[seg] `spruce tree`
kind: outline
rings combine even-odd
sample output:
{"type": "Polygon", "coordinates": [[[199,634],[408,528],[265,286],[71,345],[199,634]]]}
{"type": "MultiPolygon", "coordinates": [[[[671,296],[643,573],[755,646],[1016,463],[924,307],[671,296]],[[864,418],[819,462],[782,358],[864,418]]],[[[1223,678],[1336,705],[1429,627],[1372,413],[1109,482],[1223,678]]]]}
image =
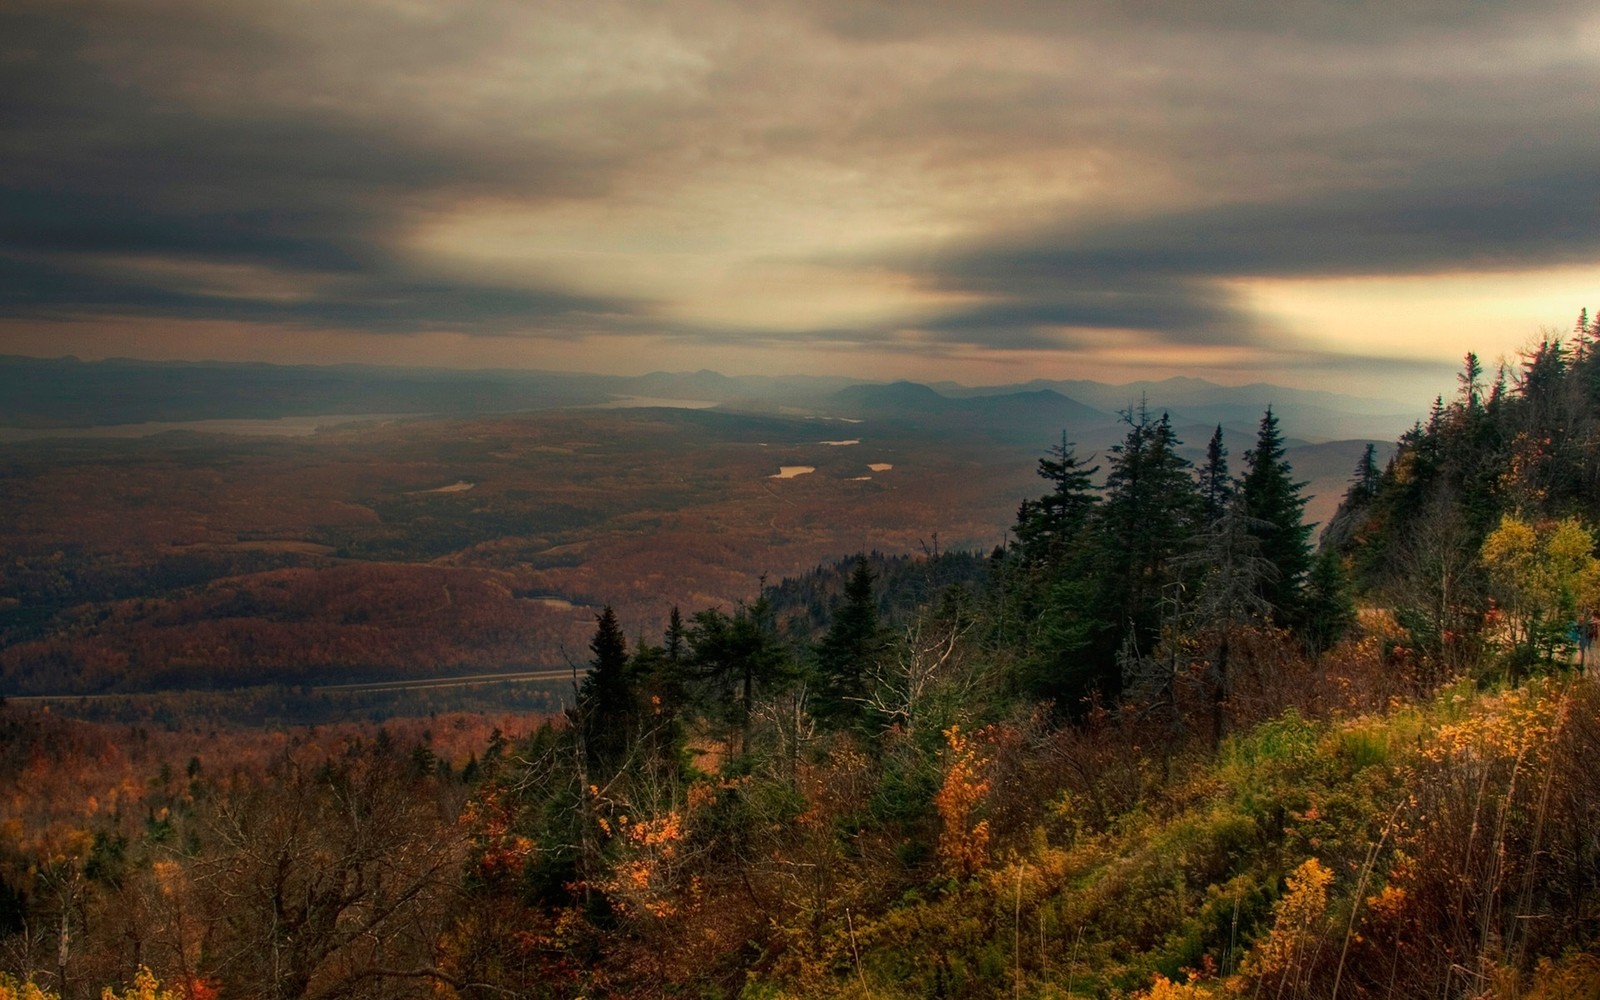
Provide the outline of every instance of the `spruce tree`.
{"type": "Polygon", "coordinates": [[[1285,625],[1298,623],[1302,612],[1302,587],[1311,563],[1310,533],[1313,526],[1302,523],[1306,498],[1301,492],[1306,484],[1292,479],[1292,468],[1285,458],[1286,451],[1275,413],[1268,407],[1260,423],[1256,445],[1244,455],[1248,470],[1238,484],[1243,510],[1260,542],[1262,555],[1274,569],[1274,577],[1264,582],[1262,595],[1274,609],[1277,621],[1285,625]]]}
{"type": "Polygon", "coordinates": [[[1169,559],[1181,551],[1194,530],[1204,501],[1190,473],[1190,463],[1177,452],[1182,443],[1176,436],[1168,413],[1154,420],[1143,403],[1137,411],[1127,411],[1122,415],[1129,428],[1123,442],[1110,448],[1110,467],[1098,520],[1115,581],[1120,578],[1124,586],[1158,581],[1169,559]]]}
{"type": "Polygon", "coordinates": [[[686,649],[686,631],[679,607],[673,604],[670,612],[668,625],[664,635],[664,641],[663,646],[666,658],[673,663],[677,663],[684,657],[686,649]]]}
{"type": "Polygon", "coordinates": [[[1036,500],[1025,500],[1020,506],[1014,531],[1023,560],[1030,565],[1040,565],[1058,561],[1067,547],[1084,525],[1096,502],[1092,478],[1099,470],[1098,466],[1088,466],[1076,454],[1073,443],[1063,434],[1060,445],[1051,447],[1049,454],[1038,462],[1037,474],[1052,484],[1051,491],[1036,500]]]}
{"type": "Polygon", "coordinates": [[[1218,423],[1207,446],[1206,461],[1200,472],[1199,488],[1203,505],[1203,517],[1206,525],[1212,524],[1226,511],[1233,492],[1228,470],[1227,450],[1223,443],[1223,427],[1218,423]]]}
{"type": "Polygon", "coordinates": [[[626,639],[613,609],[608,604],[596,618],[596,630],[589,646],[593,656],[589,670],[578,692],[578,716],[590,764],[603,765],[617,763],[625,753],[633,708],[627,674],[628,662],[626,639]]]}
{"type": "Polygon", "coordinates": [[[1097,642],[1096,661],[1101,671],[1100,690],[1109,696],[1117,694],[1121,679],[1117,656],[1151,649],[1159,634],[1163,591],[1178,579],[1172,560],[1184,551],[1197,526],[1203,502],[1187,461],[1177,453],[1180,446],[1167,413],[1155,420],[1142,402],[1139,408],[1122,413],[1128,430],[1123,442],[1110,448],[1104,499],[1097,515],[1098,583],[1101,604],[1099,618],[1109,626],[1097,642]]]}
{"type": "Polygon", "coordinates": [[[1381,474],[1376,461],[1376,444],[1368,443],[1364,450],[1362,458],[1357,467],[1352,485],[1353,494],[1368,500],[1372,499],[1377,493],[1381,474]]]}
{"type": "Polygon", "coordinates": [[[1468,352],[1464,358],[1463,370],[1457,375],[1461,402],[1467,412],[1472,413],[1479,409],[1483,395],[1483,368],[1475,352],[1468,352]]]}
{"type": "Polygon", "coordinates": [[[865,556],[860,554],[846,583],[842,603],[834,612],[827,632],[814,649],[820,684],[814,711],[819,719],[837,725],[857,724],[863,720],[865,700],[868,693],[868,675],[875,659],[882,651],[883,639],[874,592],[876,577],[865,556]]]}
{"type": "Polygon", "coordinates": [[[1320,551],[1314,558],[1304,591],[1305,612],[1302,631],[1306,646],[1313,656],[1317,656],[1345,635],[1356,622],[1356,608],[1346,573],[1337,553],[1330,548],[1320,551]]]}
{"type": "Polygon", "coordinates": [[[668,717],[675,717],[685,710],[690,695],[689,686],[690,677],[688,632],[678,606],[674,605],[670,611],[668,624],[663,636],[663,644],[660,651],[661,659],[654,685],[657,695],[661,700],[660,708],[668,717]]]}
{"type": "Polygon", "coordinates": [[[793,663],[779,638],[770,599],[763,593],[753,604],[739,606],[732,616],[713,608],[694,613],[686,633],[690,651],[689,663],[692,671],[705,686],[707,711],[727,726],[726,737],[733,752],[740,753],[747,749],[755,699],[759,694],[791,680],[793,663]]]}
{"type": "Polygon", "coordinates": [[[1338,508],[1322,532],[1320,545],[1323,549],[1346,553],[1355,545],[1360,530],[1373,515],[1373,506],[1378,497],[1382,479],[1376,460],[1376,445],[1368,443],[1354,470],[1349,484],[1338,508]]]}

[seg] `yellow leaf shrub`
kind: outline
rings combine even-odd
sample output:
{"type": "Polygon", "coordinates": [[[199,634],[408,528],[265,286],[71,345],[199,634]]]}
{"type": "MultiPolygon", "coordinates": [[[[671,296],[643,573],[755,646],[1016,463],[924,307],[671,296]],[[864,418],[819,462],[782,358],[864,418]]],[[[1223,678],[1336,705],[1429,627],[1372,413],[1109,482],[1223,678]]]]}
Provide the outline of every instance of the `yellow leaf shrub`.
{"type": "Polygon", "coordinates": [[[102,1000],[186,1000],[183,994],[162,988],[160,982],[146,966],[140,966],[132,985],[119,994],[110,987],[105,987],[102,991],[102,1000]]]}
{"type": "Polygon", "coordinates": [[[962,733],[959,726],[954,726],[943,732],[947,743],[945,778],[934,801],[944,825],[938,843],[938,854],[949,874],[968,879],[988,862],[990,833],[988,820],[973,821],[974,813],[989,791],[990,783],[984,775],[984,755],[971,737],[962,733]]]}
{"type": "Polygon", "coordinates": [[[59,1000],[58,994],[45,991],[31,981],[20,982],[8,974],[0,973],[0,1000],[59,1000]]]}
{"type": "Polygon", "coordinates": [[[1257,944],[1245,961],[1244,972],[1253,979],[1266,982],[1295,982],[1309,965],[1321,943],[1322,924],[1328,901],[1328,889],[1334,873],[1313,856],[1302,864],[1287,878],[1287,893],[1276,905],[1274,926],[1268,936],[1257,944]]]}

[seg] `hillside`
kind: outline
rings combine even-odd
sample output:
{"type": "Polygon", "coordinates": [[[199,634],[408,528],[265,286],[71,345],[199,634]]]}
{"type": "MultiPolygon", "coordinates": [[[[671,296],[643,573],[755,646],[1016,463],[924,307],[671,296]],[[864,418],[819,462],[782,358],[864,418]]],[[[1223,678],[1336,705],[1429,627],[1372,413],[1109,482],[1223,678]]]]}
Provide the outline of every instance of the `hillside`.
{"type": "MultiPolygon", "coordinates": [[[[0,969],[73,999],[142,974],[146,994],[391,997],[1122,998],[1129,1000],[1584,998],[1600,992],[1600,789],[1589,774],[1600,747],[1600,690],[1581,669],[1600,589],[1588,464],[1600,426],[1592,329],[1570,344],[1549,344],[1480,394],[1470,361],[1461,394],[1397,441],[1392,459],[1359,461],[1322,551],[1314,553],[1290,442],[1271,413],[1236,458],[1208,447],[1195,462],[1166,412],[1129,412],[1121,438],[1092,460],[1064,441],[1038,459],[1006,544],[983,552],[874,553],[795,576],[730,605],[682,607],[648,628],[606,606],[589,619],[577,697],[556,717],[483,723],[444,714],[372,727],[250,732],[76,722],[37,708],[0,706],[0,969]]],[[[704,411],[682,418],[731,448],[773,443],[785,421],[734,423],[704,411]]],[[[509,440],[457,427],[455,438],[502,451],[509,440]]],[[[336,587],[306,603],[352,615],[336,587]]],[[[464,568],[448,558],[412,568],[444,575],[464,568]]],[[[784,445],[842,452],[858,446],[796,441],[784,445]]],[[[83,632],[104,635],[109,621],[82,618],[83,632]]],[[[398,496],[470,497],[474,489],[398,496]]]]}
{"type": "Polygon", "coordinates": [[[987,438],[933,435],[704,410],[566,410],[470,421],[413,420],[353,425],[297,439],[174,434],[134,440],[64,439],[0,447],[0,543],[11,557],[0,568],[0,694],[56,694],[382,679],[566,667],[572,651],[582,651],[600,604],[612,603],[639,629],[659,630],[672,606],[730,605],[754,596],[764,575],[776,580],[858,547],[908,553],[937,537],[947,546],[988,548],[998,544],[1030,477],[1024,452],[998,453],[987,438]],[[816,470],[793,480],[774,479],[784,465],[816,470]],[[827,444],[844,432],[861,444],[827,444]]]}
{"type": "MultiPolygon", "coordinates": [[[[135,438],[62,437],[0,445],[0,542],[11,557],[0,569],[0,694],[55,695],[317,684],[563,668],[584,644],[600,605],[612,604],[636,631],[659,631],[672,607],[730,606],[754,598],[761,585],[859,549],[909,556],[931,546],[987,552],[1005,540],[1020,502],[1038,488],[1029,466],[1061,431],[1044,432],[1067,402],[1049,394],[952,401],[917,387],[944,415],[907,421],[904,408],[854,423],[716,409],[560,409],[494,417],[363,420],[293,437],[174,432],[135,438]],[[784,467],[814,471],[776,480],[784,467]]],[[[1308,518],[1324,522],[1343,493],[1364,443],[1291,446],[1290,461],[1310,470],[1308,518]]],[[[1108,420],[1093,432],[1102,452],[1123,434],[1108,420]]],[[[1209,428],[1196,426],[1183,454],[1199,460],[1209,428]]]]}

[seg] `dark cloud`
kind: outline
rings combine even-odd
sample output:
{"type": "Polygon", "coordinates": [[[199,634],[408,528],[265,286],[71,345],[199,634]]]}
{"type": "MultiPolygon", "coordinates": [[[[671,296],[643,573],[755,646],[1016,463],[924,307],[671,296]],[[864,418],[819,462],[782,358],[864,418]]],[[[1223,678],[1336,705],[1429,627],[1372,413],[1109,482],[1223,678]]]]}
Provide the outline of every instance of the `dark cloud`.
{"type": "Polygon", "coordinates": [[[1535,0],[1517,5],[1499,0],[1410,0],[1403,3],[1369,0],[1335,3],[1307,0],[1261,3],[1256,0],[1211,0],[1205,3],[1172,3],[1165,0],[999,0],[979,5],[953,0],[824,0],[807,4],[811,18],[843,37],[870,42],[941,35],[953,31],[1001,31],[1038,35],[1177,32],[1242,32],[1312,40],[1362,43],[1399,38],[1435,38],[1447,34],[1503,31],[1508,23],[1523,25],[1534,19],[1563,21],[1589,12],[1582,0],[1535,0]]]}
{"type": "MultiPolygon", "coordinates": [[[[492,134],[467,147],[435,134],[346,116],[243,107],[231,101],[176,100],[159,85],[194,71],[187,63],[155,67],[156,85],[123,78],[93,57],[108,35],[127,46],[144,37],[181,51],[233,51],[246,64],[270,63],[283,55],[281,42],[250,31],[244,22],[211,23],[197,8],[151,22],[106,10],[77,24],[48,11],[0,13],[0,37],[10,38],[0,61],[0,256],[7,274],[0,304],[11,316],[111,312],[350,324],[371,329],[497,329],[582,312],[618,311],[624,303],[556,292],[493,288],[416,273],[394,252],[393,241],[413,216],[437,199],[512,194],[521,199],[593,196],[605,190],[606,160],[530,139],[509,147],[492,134]],[[137,280],[138,269],[119,277],[93,265],[106,256],[247,265],[338,278],[338,294],[291,302],[189,293],[137,280]]],[[[184,86],[225,93],[248,82],[243,69],[212,79],[188,80],[184,86]]]]}
{"type": "Polygon", "coordinates": [[[924,280],[945,291],[968,293],[993,303],[951,313],[930,327],[1000,346],[1040,346],[1053,340],[1047,329],[1060,326],[1151,331],[1177,343],[1265,346],[1275,335],[1221,284],[1229,279],[1416,275],[1466,271],[1506,271],[1595,262],[1600,253],[1600,163],[1577,163],[1547,172],[1525,172],[1521,164],[1509,166],[1500,181],[1453,187],[1422,180],[1401,189],[1345,191],[1296,202],[1231,205],[996,239],[913,265],[924,280]]]}
{"type": "Polygon", "coordinates": [[[1415,274],[1547,267],[1600,261],[1600,170],[1591,139],[1600,60],[1576,41],[1592,5],[1564,2],[1165,3],[1152,0],[719,4],[713,0],[530,7],[516,0],[378,5],[347,0],[292,8],[241,0],[16,1],[0,9],[0,316],[169,315],[375,330],[647,332],[710,342],[810,339],[884,347],[1071,348],[1100,331],[1136,330],[1169,344],[1269,348],[1285,338],[1229,289],[1234,279],[1415,274]],[[947,303],[853,326],[826,321],[802,335],[730,329],[665,299],[673,272],[701,254],[732,275],[742,258],[813,263],[835,244],[852,248],[825,261],[896,276],[947,303]],[[525,230],[541,252],[480,268],[419,253],[415,236],[431,222],[500,207],[529,216],[525,230]],[[593,253],[599,278],[606,261],[658,252],[666,277],[630,293],[621,281],[578,282],[548,262],[590,220],[626,231],[629,212],[652,213],[638,238],[593,253]],[[778,201],[802,231],[842,193],[864,206],[793,237],[776,221],[744,247],[715,244],[778,201]],[[936,233],[914,257],[893,228],[936,233]],[[538,211],[584,209],[560,231],[538,211]],[[852,241],[867,230],[886,234],[863,250],[852,241]]]}
{"type": "MultiPolygon", "coordinates": [[[[1090,280],[1062,277],[1058,280],[1010,282],[999,278],[982,282],[983,291],[1000,299],[995,303],[951,312],[923,326],[940,337],[1008,349],[1042,349],[1076,346],[1083,330],[1133,330],[1159,333],[1173,342],[1210,345],[1262,343],[1261,324],[1239,307],[1225,290],[1171,275],[1101,274],[1090,280]]],[[[952,284],[961,276],[948,272],[938,277],[952,284]]]]}

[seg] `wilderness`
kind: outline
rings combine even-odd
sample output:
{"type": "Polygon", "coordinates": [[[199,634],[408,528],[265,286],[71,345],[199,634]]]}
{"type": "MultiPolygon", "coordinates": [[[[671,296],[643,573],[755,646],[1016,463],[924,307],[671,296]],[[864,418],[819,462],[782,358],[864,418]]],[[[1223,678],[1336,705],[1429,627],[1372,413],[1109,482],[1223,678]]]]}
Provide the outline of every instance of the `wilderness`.
{"type": "Polygon", "coordinates": [[[1288,3],[394,0],[2,0],[0,31],[0,1000],[914,1000],[1600,1000],[1600,707],[1592,663],[1600,602],[1600,329],[1582,307],[1600,281],[1600,173],[1594,149],[1600,13],[1574,0],[1288,3]]]}
{"type": "MultiPolygon", "coordinates": [[[[235,522],[102,524],[103,532],[181,532],[216,562],[163,583],[163,598],[120,595],[114,545],[94,564],[48,550],[11,556],[12,593],[62,593],[54,606],[7,605],[6,678],[22,686],[44,657],[88,691],[148,695],[109,714],[89,702],[9,700],[0,711],[0,964],[2,997],[529,997],[1558,998],[1600,996],[1600,691],[1585,668],[1600,598],[1600,329],[1586,318],[1493,373],[1468,354],[1456,384],[1391,445],[1358,448],[1317,538],[1276,409],[1262,409],[1250,432],[1185,442],[1155,394],[1122,408],[1103,447],[1065,437],[1018,463],[1001,540],[947,528],[943,546],[907,535],[823,557],[797,547],[784,571],[735,600],[668,596],[648,612],[650,580],[595,570],[567,617],[571,681],[540,699],[494,707],[441,702],[338,711],[314,724],[227,715],[228,690],[194,690],[111,654],[143,628],[224,620],[224,599],[261,615],[261,581],[380,568],[426,574],[414,606],[399,583],[334,609],[353,628],[366,608],[388,608],[408,659],[384,677],[435,667],[444,647],[417,645],[439,622],[516,646],[517,629],[430,603],[447,588],[469,608],[548,590],[520,564],[553,540],[511,534],[493,517],[458,525],[441,509],[344,524],[341,535],[239,547],[235,522]]],[[[371,440],[334,437],[318,468],[377,476],[398,505],[452,502],[475,491],[413,492],[490,479],[470,455],[579,440],[573,415],[538,424],[546,438],[472,436],[459,474],[425,427],[384,426],[384,463],[365,464],[371,440]]],[[[294,442],[251,448],[198,439],[159,451],[165,476],[216,475],[221,447],[241,495],[280,475],[294,442]]],[[[293,502],[340,510],[334,472],[316,472],[293,502]]],[[[775,424],[739,431],[768,446],[752,491],[807,483],[770,479],[775,424]]],[[[76,444],[64,476],[106,475],[100,445],[76,444]]],[[[305,596],[304,625],[347,590],[330,584],[305,596]]],[[[697,511],[696,482],[724,465],[685,474],[678,510],[697,511]]],[[[23,449],[8,461],[51,465],[60,453],[23,449]]],[[[125,491],[148,472],[149,458],[124,462],[125,491]]],[[[787,447],[849,453],[811,433],[787,447]]],[[[233,656],[238,630],[207,640],[233,656]]],[[[609,426],[584,417],[584,441],[609,426]]],[[[487,510],[514,502],[508,483],[487,510]]],[[[797,525],[764,522],[773,539],[797,525]]]]}

